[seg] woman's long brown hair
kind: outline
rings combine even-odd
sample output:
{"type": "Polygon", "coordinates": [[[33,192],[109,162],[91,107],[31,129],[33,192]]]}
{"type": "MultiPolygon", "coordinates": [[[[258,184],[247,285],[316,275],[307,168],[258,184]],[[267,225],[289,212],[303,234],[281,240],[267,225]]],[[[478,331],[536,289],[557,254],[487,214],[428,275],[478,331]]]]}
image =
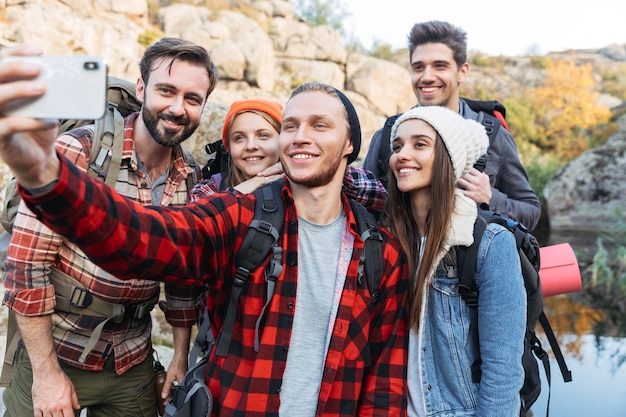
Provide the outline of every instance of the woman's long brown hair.
{"type": "Polygon", "coordinates": [[[422,237],[419,233],[416,221],[417,213],[414,213],[410,192],[401,192],[397,187],[397,182],[392,170],[388,172],[388,188],[389,196],[383,216],[382,221],[396,238],[407,255],[409,265],[411,288],[408,322],[410,327],[418,327],[422,302],[422,295],[429,278],[427,275],[433,267],[437,255],[443,246],[444,239],[450,223],[454,207],[454,200],[455,178],[451,159],[438,133],[434,150],[434,158],[431,188],[431,202],[429,211],[426,217],[426,234],[427,238],[421,263],[419,263],[420,242],[422,237]]]}

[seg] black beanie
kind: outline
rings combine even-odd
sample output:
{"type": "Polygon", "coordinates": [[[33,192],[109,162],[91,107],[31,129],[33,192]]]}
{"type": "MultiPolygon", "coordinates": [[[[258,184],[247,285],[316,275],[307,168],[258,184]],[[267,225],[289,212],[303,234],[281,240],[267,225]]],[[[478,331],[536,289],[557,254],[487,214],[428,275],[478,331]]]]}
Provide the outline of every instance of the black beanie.
{"type": "Polygon", "coordinates": [[[360,151],[361,141],[361,132],[360,125],[357,113],[354,107],[348,98],[339,90],[333,87],[336,93],[342,102],[345,108],[347,113],[349,126],[350,130],[351,139],[353,147],[353,151],[348,157],[348,164],[350,164],[356,160],[358,156],[360,151]]]}

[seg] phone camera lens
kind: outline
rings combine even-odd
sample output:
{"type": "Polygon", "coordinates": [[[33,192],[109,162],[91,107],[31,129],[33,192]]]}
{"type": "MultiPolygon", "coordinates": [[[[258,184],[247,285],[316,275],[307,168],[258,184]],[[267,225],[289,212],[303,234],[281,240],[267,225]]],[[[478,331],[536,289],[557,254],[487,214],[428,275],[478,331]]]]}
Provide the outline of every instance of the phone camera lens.
{"type": "Polygon", "coordinates": [[[91,61],[89,61],[84,63],[84,68],[87,70],[95,70],[99,68],[99,66],[97,62],[91,61]]]}

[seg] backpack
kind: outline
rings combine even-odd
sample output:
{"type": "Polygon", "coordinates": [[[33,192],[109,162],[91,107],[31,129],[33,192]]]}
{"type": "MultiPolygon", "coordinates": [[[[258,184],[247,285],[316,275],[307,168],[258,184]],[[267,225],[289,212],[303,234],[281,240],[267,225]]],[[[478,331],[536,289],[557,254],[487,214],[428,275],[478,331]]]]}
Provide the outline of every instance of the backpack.
{"type": "Polygon", "coordinates": [[[213,158],[210,158],[202,169],[202,174],[204,180],[208,179],[217,174],[221,174],[223,179],[227,175],[230,159],[227,151],[223,144],[223,140],[221,139],[207,144],[206,143],[205,148],[206,153],[210,155],[214,154],[213,158]]]}
{"type": "MultiPolygon", "coordinates": [[[[285,212],[284,203],[281,193],[283,180],[277,180],[255,190],[254,194],[256,198],[254,218],[250,224],[242,245],[235,256],[235,272],[229,301],[217,344],[216,356],[227,356],[234,329],[237,301],[250,274],[258,268],[271,253],[270,262],[265,270],[267,289],[266,301],[256,322],[254,351],[259,351],[259,328],[262,317],[273,296],[276,280],[282,271],[282,248],[277,244],[282,234],[285,212]]],[[[182,383],[172,389],[164,417],[181,417],[210,416],[213,402],[213,398],[206,384],[205,375],[210,351],[216,343],[210,327],[209,313],[205,313],[189,356],[188,370],[182,383]]],[[[377,298],[379,286],[382,278],[383,260],[382,244],[384,239],[375,216],[360,204],[350,199],[349,201],[356,220],[358,232],[364,242],[364,250],[359,263],[357,282],[359,286],[364,285],[363,275],[373,301],[377,298]]]]}
{"type": "MultiPolygon", "coordinates": [[[[489,137],[489,142],[494,141],[500,128],[504,127],[507,131],[509,128],[505,118],[506,114],[505,106],[496,100],[489,100],[485,101],[462,98],[463,101],[468,104],[470,108],[478,113],[478,122],[483,125],[489,137]]],[[[381,139],[378,150],[377,160],[378,172],[387,173],[389,170],[389,159],[391,155],[390,142],[391,130],[397,119],[401,114],[397,114],[387,118],[381,132],[381,139]]],[[[486,160],[486,155],[482,155],[473,166],[480,171],[484,171],[486,160]]],[[[387,187],[387,178],[385,174],[379,180],[387,187]]]]}
{"type": "MultiPolygon", "coordinates": [[[[478,250],[484,231],[489,223],[497,223],[514,234],[520,259],[527,299],[527,308],[526,331],[524,339],[524,350],[521,358],[525,374],[523,387],[520,391],[521,403],[520,416],[524,417],[539,396],[541,389],[541,383],[537,359],[542,362],[550,391],[551,378],[549,358],[535,332],[537,321],[541,325],[548,340],[565,382],[573,381],[571,372],[568,368],[551,326],[543,310],[543,296],[539,277],[540,261],[540,254],[538,241],[522,224],[490,211],[480,210],[474,228],[474,243],[468,247],[460,246],[455,247],[457,259],[457,270],[459,278],[459,293],[470,309],[470,328],[477,357],[472,366],[472,379],[475,384],[481,381],[481,365],[478,330],[478,288],[476,283],[478,250]]],[[[548,416],[550,395],[549,391],[546,417],[548,416]]]]}

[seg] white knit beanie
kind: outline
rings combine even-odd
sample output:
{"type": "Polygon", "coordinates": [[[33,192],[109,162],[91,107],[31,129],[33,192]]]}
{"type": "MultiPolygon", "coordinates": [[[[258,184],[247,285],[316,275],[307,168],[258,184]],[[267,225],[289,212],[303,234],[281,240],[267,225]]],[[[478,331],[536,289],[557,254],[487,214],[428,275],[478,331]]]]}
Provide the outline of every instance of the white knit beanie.
{"type": "Polygon", "coordinates": [[[393,140],[396,136],[397,127],[403,122],[409,119],[420,119],[431,125],[441,137],[452,161],[455,176],[457,180],[468,172],[481,155],[485,153],[488,146],[489,140],[484,128],[481,124],[473,120],[465,119],[457,113],[445,107],[439,106],[421,106],[413,108],[399,116],[391,130],[391,146],[393,150],[393,140]]]}

